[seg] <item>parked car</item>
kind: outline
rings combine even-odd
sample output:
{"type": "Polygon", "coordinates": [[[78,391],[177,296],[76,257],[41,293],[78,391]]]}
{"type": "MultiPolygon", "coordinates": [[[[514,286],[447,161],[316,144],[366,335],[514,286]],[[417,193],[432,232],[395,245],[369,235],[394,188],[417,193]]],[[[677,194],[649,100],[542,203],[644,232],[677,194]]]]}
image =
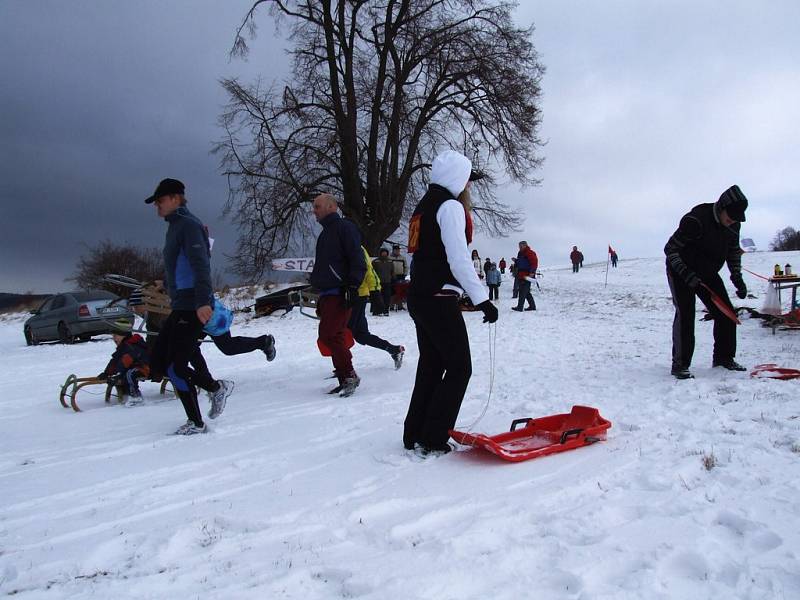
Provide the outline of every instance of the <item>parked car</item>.
{"type": "Polygon", "coordinates": [[[115,321],[123,320],[134,323],[134,316],[127,306],[127,301],[105,290],[91,290],[62,293],[48,297],[24,324],[24,335],[28,345],[34,345],[46,341],[58,341],[69,344],[73,343],[78,339],[85,341],[96,335],[111,333],[115,321]]]}

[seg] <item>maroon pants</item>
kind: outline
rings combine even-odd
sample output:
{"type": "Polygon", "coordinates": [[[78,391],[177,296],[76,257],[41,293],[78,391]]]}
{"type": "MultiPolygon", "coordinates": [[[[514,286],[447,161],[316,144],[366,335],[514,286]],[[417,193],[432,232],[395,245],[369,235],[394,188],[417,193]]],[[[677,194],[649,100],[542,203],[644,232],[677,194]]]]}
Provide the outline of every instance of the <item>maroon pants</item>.
{"type": "Polygon", "coordinates": [[[318,338],[331,350],[333,365],[340,382],[353,373],[352,358],[351,352],[345,343],[345,333],[351,310],[345,306],[344,299],[339,295],[320,296],[317,306],[317,313],[320,318],[318,338]]]}

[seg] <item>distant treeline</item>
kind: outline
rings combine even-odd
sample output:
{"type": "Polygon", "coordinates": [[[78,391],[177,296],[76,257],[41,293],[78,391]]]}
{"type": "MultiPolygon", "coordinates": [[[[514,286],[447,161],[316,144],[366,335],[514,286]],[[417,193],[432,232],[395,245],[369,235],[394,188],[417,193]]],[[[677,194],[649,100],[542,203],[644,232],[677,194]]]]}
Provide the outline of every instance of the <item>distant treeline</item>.
{"type": "Polygon", "coordinates": [[[31,309],[38,307],[50,294],[26,294],[0,293],[0,312],[13,312],[31,309]]]}
{"type": "Polygon", "coordinates": [[[769,248],[774,251],[779,251],[800,250],[800,232],[791,227],[787,227],[777,232],[769,248]]]}

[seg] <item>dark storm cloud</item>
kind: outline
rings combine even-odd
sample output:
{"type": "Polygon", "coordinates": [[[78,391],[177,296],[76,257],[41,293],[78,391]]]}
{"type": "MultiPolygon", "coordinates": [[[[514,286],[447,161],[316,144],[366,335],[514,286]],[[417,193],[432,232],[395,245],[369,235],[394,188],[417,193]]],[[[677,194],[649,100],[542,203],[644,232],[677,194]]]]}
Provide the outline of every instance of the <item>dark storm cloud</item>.
{"type": "Polygon", "coordinates": [[[228,189],[218,170],[218,159],[208,152],[221,133],[216,121],[226,100],[218,79],[230,75],[284,77],[281,51],[267,24],[253,47],[252,62],[227,61],[236,28],[250,5],[249,1],[217,2],[0,2],[0,36],[3,40],[0,67],[5,84],[0,87],[0,198],[6,217],[0,221],[0,285],[4,292],[30,288],[43,291],[69,287],[62,280],[70,274],[84,248],[106,238],[160,247],[166,227],[143,202],[163,176],[184,180],[191,209],[209,224],[216,241],[214,269],[225,267],[223,254],[233,252],[236,232],[219,217],[228,189]]]}
{"type": "MultiPolygon", "coordinates": [[[[502,241],[477,236],[476,245],[484,256],[510,258],[519,239],[527,239],[539,252],[544,265],[565,264],[572,244],[581,245],[588,260],[604,260],[607,242],[618,248],[622,257],[658,255],[681,214],[695,203],[714,200],[729,184],[738,183],[752,201],[743,233],[764,248],[776,230],[787,225],[799,226],[797,170],[800,129],[799,43],[795,30],[800,18],[800,4],[791,0],[710,2],[617,0],[596,1],[522,1],[516,14],[520,24],[535,23],[534,43],[547,69],[543,82],[543,138],[547,140],[541,187],[522,190],[506,184],[498,192],[527,218],[522,232],[502,241]]],[[[216,123],[226,99],[217,81],[223,76],[240,75],[246,80],[283,78],[287,66],[265,10],[259,17],[260,34],[249,62],[228,62],[227,52],[250,0],[49,1],[7,0],[0,2],[0,207],[0,291],[61,289],[86,244],[111,239],[160,247],[166,227],[142,201],[163,176],[185,180],[192,210],[208,223],[215,238],[214,269],[224,267],[222,254],[234,251],[236,232],[218,217],[228,191],[210,147],[222,135],[216,123]]]]}

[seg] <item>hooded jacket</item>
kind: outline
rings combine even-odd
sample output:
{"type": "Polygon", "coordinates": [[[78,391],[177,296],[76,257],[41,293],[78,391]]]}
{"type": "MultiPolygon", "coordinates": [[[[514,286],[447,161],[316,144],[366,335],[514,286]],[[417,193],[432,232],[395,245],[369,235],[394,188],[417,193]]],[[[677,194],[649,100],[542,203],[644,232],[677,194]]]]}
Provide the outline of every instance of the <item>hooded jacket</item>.
{"type": "Polygon", "coordinates": [[[409,296],[432,296],[443,290],[466,291],[474,306],[488,300],[488,294],[474,270],[467,245],[467,220],[464,207],[456,198],[466,188],[471,172],[471,163],[465,156],[453,151],[445,151],[437,156],[433,162],[429,188],[415,209],[409,229],[409,251],[413,252],[409,296]]]}
{"type": "Polygon", "coordinates": [[[722,266],[727,262],[731,275],[731,280],[735,285],[742,280],[741,269],[741,250],[739,244],[740,223],[735,222],[729,227],[723,226],[719,219],[719,203],[698,204],[682,218],[677,229],[670,238],[664,248],[668,270],[679,277],[690,287],[695,287],[700,281],[718,273],[722,266]]]}

